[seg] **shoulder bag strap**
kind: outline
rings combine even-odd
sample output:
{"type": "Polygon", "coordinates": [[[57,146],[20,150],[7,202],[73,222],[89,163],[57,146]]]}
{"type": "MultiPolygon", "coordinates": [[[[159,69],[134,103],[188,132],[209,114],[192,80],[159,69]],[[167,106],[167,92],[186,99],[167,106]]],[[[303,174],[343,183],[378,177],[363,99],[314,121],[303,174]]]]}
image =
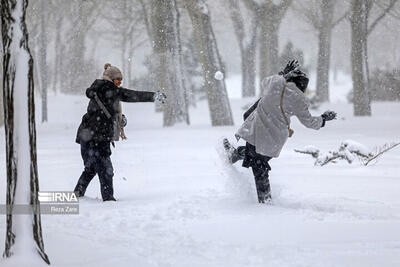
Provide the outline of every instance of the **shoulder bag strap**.
{"type": "Polygon", "coordinates": [[[289,133],[289,137],[293,137],[291,136],[295,133],[294,132],[290,127],[290,124],[288,118],[287,118],[285,113],[283,109],[283,99],[286,88],[286,84],[285,84],[282,90],[280,101],[280,108],[283,116],[287,125],[287,126],[289,133]]]}
{"type": "Polygon", "coordinates": [[[112,117],[108,110],[107,109],[101,101],[97,95],[97,93],[94,93],[94,98],[97,103],[103,111],[109,120],[112,117]]]}
{"type": "Polygon", "coordinates": [[[257,107],[261,98],[260,98],[243,114],[243,119],[246,120],[250,115],[257,107]]]}

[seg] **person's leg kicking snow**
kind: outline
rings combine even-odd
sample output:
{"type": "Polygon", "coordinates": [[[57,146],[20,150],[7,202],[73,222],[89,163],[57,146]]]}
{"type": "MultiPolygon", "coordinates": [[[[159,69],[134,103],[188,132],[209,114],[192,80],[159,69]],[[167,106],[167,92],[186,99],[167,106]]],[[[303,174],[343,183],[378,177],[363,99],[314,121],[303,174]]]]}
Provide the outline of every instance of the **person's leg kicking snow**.
{"type": "Polygon", "coordinates": [[[271,158],[257,153],[254,146],[249,143],[246,143],[246,146],[239,146],[238,148],[234,148],[226,138],[222,141],[227,154],[230,163],[233,164],[240,160],[243,160],[242,166],[246,168],[251,167],[254,175],[255,182],[258,200],[261,203],[269,202],[271,200],[271,196],[269,178],[269,172],[271,168],[268,162],[271,158]]]}
{"type": "Polygon", "coordinates": [[[290,116],[296,116],[302,124],[309,128],[317,130],[325,126],[325,122],[336,119],[336,113],[332,111],[326,111],[320,116],[312,116],[309,111],[307,102],[304,94],[308,85],[309,80],[306,74],[300,70],[298,62],[293,60],[287,64],[284,70],[277,75],[266,77],[262,82],[263,93],[261,98],[244,114],[245,121],[236,134],[237,139],[244,139],[247,145],[235,148],[231,145],[227,139],[224,139],[223,144],[229,160],[233,164],[239,160],[243,160],[243,167],[251,167],[254,175],[259,202],[263,203],[271,201],[271,193],[268,174],[271,169],[268,163],[270,159],[279,157],[281,151],[288,138],[292,136],[294,132],[290,127],[290,116]]]}

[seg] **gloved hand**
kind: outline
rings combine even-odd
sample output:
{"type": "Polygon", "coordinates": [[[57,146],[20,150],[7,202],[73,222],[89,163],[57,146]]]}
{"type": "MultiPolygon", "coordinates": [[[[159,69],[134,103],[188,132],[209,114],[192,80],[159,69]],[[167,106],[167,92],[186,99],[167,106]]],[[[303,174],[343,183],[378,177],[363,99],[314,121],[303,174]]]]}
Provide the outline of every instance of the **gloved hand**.
{"type": "Polygon", "coordinates": [[[326,111],[320,116],[322,117],[324,121],[329,121],[337,118],[337,113],[333,111],[328,111],[330,110],[326,111]]]}
{"type": "Polygon", "coordinates": [[[290,72],[295,70],[299,68],[300,65],[299,64],[297,60],[291,60],[293,61],[289,61],[285,67],[283,71],[279,72],[279,75],[284,75],[284,76],[290,72]]]}
{"type": "Polygon", "coordinates": [[[122,128],[126,127],[127,123],[127,119],[125,115],[123,114],[122,113],[121,126],[122,128]]]}
{"type": "Polygon", "coordinates": [[[286,81],[288,81],[295,77],[299,76],[299,70],[297,69],[293,70],[292,70],[285,74],[283,74],[283,78],[284,77],[286,81]]]}
{"type": "Polygon", "coordinates": [[[154,100],[162,103],[163,104],[164,104],[166,99],[167,99],[167,96],[163,93],[159,91],[155,92],[154,96],[154,100]]]}
{"type": "Polygon", "coordinates": [[[235,133],[235,135],[234,135],[237,141],[238,141],[242,138],[241,137],[239,134],[235,133]]]}

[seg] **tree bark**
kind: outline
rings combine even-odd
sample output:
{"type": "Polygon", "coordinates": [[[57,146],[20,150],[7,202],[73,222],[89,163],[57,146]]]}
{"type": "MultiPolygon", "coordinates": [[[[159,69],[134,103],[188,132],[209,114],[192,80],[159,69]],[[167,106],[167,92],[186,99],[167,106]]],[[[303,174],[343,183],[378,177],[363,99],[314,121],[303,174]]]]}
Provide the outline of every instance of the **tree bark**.
{"type": "Polygon", "coordinates": [[[366,53],[365,49],[366,47],[364,43],[367,39],[367,30],[365,26],[366,12],[365,0],[353,0],[351,4],[351,58],[352,69],[353,91],[354,96],[353,101],[354,116],[371,116],[371,102],[366,79],[366,53]]]}
{"type": "Polygon", "coordinates": [[[56,21],[56,35],[54,44],[55,46],[55,53],[54,57],[55,61],[54,63],[53,82],[53,89],[56,93],[57,91],[57,87],[59,84],[59,78],[62,66],[62,52],[61,35],[63,19],[63,16],[59,16],[56,21]]]}
{"type": "Polygon", "coordinates": [[[189,125],[189,118],[185,94],[185,88],[182,64],[179,30],[179,13],[175,0],[152,0],[152,24],[154,43],[154,50],[156,71],[155,82],[160,90],[164,92],[167,96],[167,102],[163,105],[164,117],[164,126],[172,126],[176,123],[184,121],[189,125]]]}
{"type": "Polygon", "coordinates": [[[212,27],[208,7],[204,0],[187,0],[185,4],[192,22],[198,54],[201,62],[206,89],[212,126],[233,125],[233,121],[229,99],[227,93],[224,79],[215,79],[217,71],[224,72],[216,41],[212,27]]]}
{"type": "Polygon", "coordinates": [[[79,9],[78,14],[76,19],[75,17],[74,25],[71,29],[71,44],[69,47],[66,70],[68,74],[68,78],[69,86],[66,88],[68,92],[80,92],[82,89],[82,74],[86,72],[85,67],[84,69],[85,63],[84,61],[85,57],[85,52],[86,50],[85,41],[87,30],[85,27],[87,23],[87,19],[83,12],[83,8],[81,3],[79,3],[79,9]]]}
{"type": "Polygon", "coordinates": [[[41,87],[42,109],[42,122],[48,122],[47,94],[48,75],[47,70],[47,44],[46,21],[46,9],[45,0],[41,0],[41,18],[40,47],[39,51],[40,55],[40,67],[41,87]]]}
{"type": "Polygon", "coordinates": [[[242,64],[242,97],[252,97],[256,95],[256,59],[257,29],[254,29],[253,36],[252,34],[251,40],[247,46],[246,46],[241,54],[242,64]]]}
{"type": "MultiPolygon", "coordinates": [[[[0,60],[0,127],[4,125],[4,116],[3,99],[3,60],[0,60]]],[[[3,59],[4,55],[3,48],[2,44],[0,47],[0,58],[3,59]]],[[[0,43],[3,44],[2,37],[2,35],[0,35],[0,43]]],[[[2,21],[3,20],[0,20],[0,24],[2,21]]],[[[2,14],[1,12],[0,10],[0,14],[2,14]]],[[[1,28],[1,23],[0,26],[1,28]]],[[[1,5],[0,6],[1,9],[1,5]]],[[[1,4],[1,1],[0,3],[1,4]]]]}
{"type": "Polygon", "coordinates": [[[258,42],[259,42],[259,76],[260,94],[262,94],[261,82],[264,78],[274,74],[277,74],[279,70],[279,38],[278,33],[281,22],[293,0],[282,0],[278,5],[271,1],[264,0],[261,4],[253,0],[244,0],[244,2],[249,9],[253,12],[253,16],[255,16],[260,24],[260,28],[261,30],[258,42]]]}
{"type": "Polygon", "coordinates": [[[69,29],[68,40],[69,44],[67,47],[67,52],[68,56],[64,62],[61,73],[68,79],[60,79],[63,83],[62,90],[68,93],[82,93],[86,85],[90,82],[87,77],[88,72],[87,63],[85,60],[86,45],[85,44],[86,36],[93,25],[97,17],[94,15],[99,5],[94,1],[69,0],[70,4],[69,6],[71,19],[71,28],[69,29]]]}
{"type": "Polygon", "coordinates": [[[246,32],[244,23],[240,8],[237,0],[229,0],[230,13],[239,47],[241,58],[242,82],[242,97],[250,97],[255,96],[256,90],[256,85],[255,81],[256,77],[256,57],[257,31],[258,29],[257,24],[257,19],[254,15],[249,29],[249,34],[244,33],[246,32]]]}
{"type": "Polygon", "coordinates": [[[279,14],[274,7],[265,11],[263,17],[261,21],[261,33],[262,37],[260,39],[260,86],[262,80],[266,77],[279,73],[279,41],[278,34],[280,23],[282,18],[277,16],[279,14]]]}
{"type": "Polygon", "coordinates": [[[323,0],[320,4],[321,14],[320,23],[317,27],[319,31],[318,35],[319,43],[318,54],[317,77],[317,87],[316,96],[318,102],[329,102],[329,77],[330,63],[331,45],[331,41],[333,22],[333,17],[335,1],[333,0],[323,0]]]}
{"type": "Polygon", "coordinates": [[[29,258],[33,245],[40,256],[46,263],[51,264],[44,250],[40,214],[40,207],[37,196],[39,188],[36,153],[36,136],[33,78],[33,61],[28,44],[28,36],[25,21],[26,8],[28,4],[28,0],[1,0],[2,39],[4,53],[3,60],[4,64],[3,89],[5,121],[6,143],[7,185],[6,205],[11,208],[11,213],[7,214],[6,223],[6,232],[4,257],[11,257],[14,253],[13,248],[18,248],[18,252],[29,258]],[[14,217],[12,213],[14,204],[23,204],[30,207],[32,214],[28,215],[21,215],[14,217]],[[21,235],[30,233],[33,238],[33,243],[27,242],[21,235]]]}
{"type": "Polygon", "coordinates": [[[152,28],[150,15],[148,13],[148,8],[146,5],[145,0],[138,0],[142,10],[143,19],[149,39],[150,44],[153,45],[153,39],[154,41],[153,34],[153,30],[152,28]]]}
{"type": "Polygon", "coordinates": [[[132,60],[134,55],[133,46],[132,41],[133,43],[132,38],[129,43],[128,58],[127,74],[128,80],[127,85],[128,83],[128,88],[131,88],[132,86],[132,78],[133,80],[132,73],[132,68],[133,60],[132,60]]]}
{"type": "MultiPolygon", "coordinates": [[[[3,84],[1,81],[0,86],[0,126],[1,128],[4,124],[4,116],[3,99],[3,84]]],[[[4,80],[3,79],[3,72],[2,63],[0,63],[0,81],[4,80]]],[[[1,58],[3,57],[2,55],[1,58]]]]}

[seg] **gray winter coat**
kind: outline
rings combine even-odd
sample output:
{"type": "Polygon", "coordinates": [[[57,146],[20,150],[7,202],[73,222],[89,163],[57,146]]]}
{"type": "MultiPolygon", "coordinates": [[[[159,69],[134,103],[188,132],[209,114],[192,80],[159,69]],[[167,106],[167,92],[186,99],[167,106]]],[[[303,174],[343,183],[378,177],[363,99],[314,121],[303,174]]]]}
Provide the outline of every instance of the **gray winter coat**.
{"type": "Polygon", "coordinates": [[[282,113],[280,106],[281,96],[284,85],[286,84],[286,87],[283,99],[283,109],[290,124],[290,116],[296,116],[302,124],[309,128],[317,130],[321,128],[323,123],[322,116],[315,117],[311,115],[308,109],[308,105],[304,93],[297,88],[295,84],[291,82],[287,83],[283,76],[277,75],[265,78],[262,82],[262,86],[264,93],[257,107],[245,121],[237,133],[243,139],[256,147],[256,152],[262,155],[273,157],[278,157],[284,145],[288,138],[289,133],[288,128],[282,113]]]}

